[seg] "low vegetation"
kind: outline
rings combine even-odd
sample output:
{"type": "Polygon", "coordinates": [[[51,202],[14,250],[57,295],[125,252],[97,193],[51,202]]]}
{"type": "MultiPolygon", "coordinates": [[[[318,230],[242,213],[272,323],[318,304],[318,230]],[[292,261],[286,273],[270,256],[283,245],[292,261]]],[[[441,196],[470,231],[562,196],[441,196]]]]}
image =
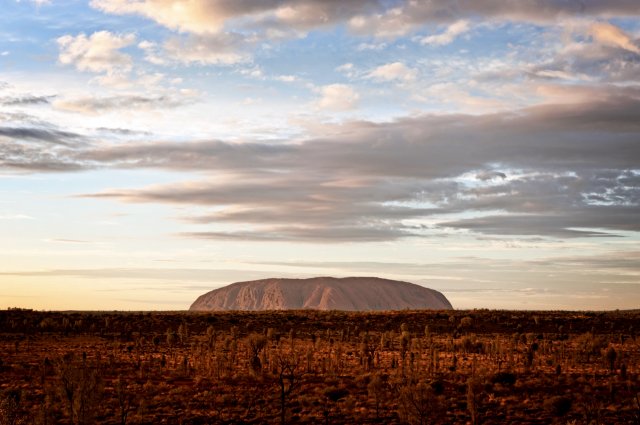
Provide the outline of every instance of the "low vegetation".
{"type": "Polygon", "coordinates": [[[196,313],[41,312],[13,309],[0,311],[0,424],[252,424],[273,423],[336,424],[349,423],[372,424],[640,424],[640,342],[636,328],[640,322],[640,311],[606,312],[426,311],[355,313],[309,311],[196,313]]]}

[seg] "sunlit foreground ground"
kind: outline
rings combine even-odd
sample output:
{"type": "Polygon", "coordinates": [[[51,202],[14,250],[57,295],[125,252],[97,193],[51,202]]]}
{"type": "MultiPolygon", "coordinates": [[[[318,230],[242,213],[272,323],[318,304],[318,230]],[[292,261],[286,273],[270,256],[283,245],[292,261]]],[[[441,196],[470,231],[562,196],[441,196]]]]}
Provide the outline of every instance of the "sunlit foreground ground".
{"type": "Polygon", "coordinates": [[[135,313],[77,312],[53,313],[12,310],[0,312],[0,424],[120,424],[343,423],[426,424],[430,423],[519,424],[610,424],[639,423],[640,311],[612,312],[419,311],[376,313],[353,313],[308,311],[245,313],[135,313]]]}

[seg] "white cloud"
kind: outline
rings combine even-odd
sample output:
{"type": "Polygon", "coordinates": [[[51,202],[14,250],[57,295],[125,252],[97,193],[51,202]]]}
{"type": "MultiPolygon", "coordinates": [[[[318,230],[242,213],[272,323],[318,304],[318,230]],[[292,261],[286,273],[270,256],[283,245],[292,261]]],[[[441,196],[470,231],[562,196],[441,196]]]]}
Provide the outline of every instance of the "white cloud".
{"type": "Polygon", "coordinates": [[[265,78],[264,72],[260,66],[253,66],[248,68],[242,69],[239,70],[239,73],[244,76],[260,80],[264,80],[265,78]]]}
{"type": "Polygon", "coordinates": [[[230,65],[245,62],[249,60],[249,55],[245,48],[250,44],[241,34],[227,33],[222,33],[203,36],[191,36],[184,38],[175,37],[170,39],[165,42],[164,47],[165,53],[170,59],[187,64],[193,63],[219,65],[230,65]]]}
{"type": "Polygon", "coordinates": [[[386,43],[361,43],[357,46],[357,50],[360,51],[374,50],[374,51],[386,49],[387,45],[386,43]]]}
{"type": "Polygon", "coordinates": [[[353,63],[346,63],[336,67],[336,71],[343,72],[349,72],[353,70],[354,68],[354,67],[353,63]]]}
{"type": "Polygon", "coordinates": [[[464,20],[460,20],[448,26],[446,30],[440,34],[428,36],[421,39],[420,43],[424,45],[433,45],[440,46],[449,44],[455,40],[458,36],[468,31],[469,29],[469,22],[464,20]]]}
{"type": "Polygon", "coordinates": [[[135,39],[135,34],[126,34],[120,35],[112,33],[108,31],[98,31],[87,37],[83,32],[77,36],[67,35],[60,37],[56,40],[60,49],[59,60],[62,64],[74,65],[79,71],[88,71],[98,73],[105,72],[111,74],[131,71],[132,61],[132,57],[119,51],[119,50],[134,43],[135,39]]]}
{"type": "Polygon", "coordinates": [[[406,66],[403,62],[395,62],[380,66],[368,73],[366,77],[380,81],[402,81],[407,82],[415,80],[417,74],[417,70],[406,66]]]}
{"type": "Polygon", "coordinates": [[[297,77],[293,75],[279,75],[274,78],[275,80],[283,82],[295,82],[299,80],[298,77],[297,77]]]}
{"type": "Polygon", "coordinates": [[[350,110],[356,107],[359,99],[359,95],[351,86],[342,84],[332,84],[321,87],[318,91],[321,93],[321,97],[317,103],[317,107],[321,109],[340,111],[350,110]]]}
{"type": "Polygon", "coordinates": [[[356,71],[355,67],[353,63],[345,63],[335,68],[336,71],[339,72],[349,78],[352,78],[356,76],[356,71]]]}
{"type": "Polygon", "coordinates": [[[166,59],[163,55],[157,43],[151,42],[147,40],[144,40],[139,43],[137,47],[144,51],[145,55],[145,60],[155,65],[163,65],[167,63],[166,59]]]}

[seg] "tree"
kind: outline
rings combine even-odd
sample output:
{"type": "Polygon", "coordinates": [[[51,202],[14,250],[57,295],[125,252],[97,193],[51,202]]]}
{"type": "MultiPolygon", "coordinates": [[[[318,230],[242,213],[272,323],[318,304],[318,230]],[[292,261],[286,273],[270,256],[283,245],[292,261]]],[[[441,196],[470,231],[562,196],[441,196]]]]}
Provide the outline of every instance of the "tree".
{"type": "Polygon", "coordinates": [[[57,363],[60,380],[60,388],[63,398],[66,402],[69,419],[72,425],[75,424],[82,425],[92,423],[98,407],[102,391],[102,384],[101,379],[95,367],[87,366],[86,355],[84,352],[81,364],[76,360],[73,353],[68,353],[57,363]]]}
{"type": "Polygon", "coordinates": [[[475,379],[469,379],[467,383],[467,409],[471,417],[472,425],[478,425],[478,416],[479,398],[481,387],[479,381],[475,379]]]}
{"type": "Polygon", "coordinates": [[[382,378],[379,374],[373,374],[368,384],[367,389],[369,397],[373,398],[375,407],[376,415],[376,419],[379,419],[380,406],[383,399],[387,393],[387,389],[385,383],[382,378]]]}
{"type": "Polygon", "coordinates": [[[472,327],[473,321],[472,317],[468,316],[464,316],[460,321],[460,326],[465,329],[468,329],[472,327]]]}
{"type": "Polygon", "coordinates": [[[611,372],[615,371],[615,361],[617,357],[617,353],[613,347],[609,347],[605,354],[606,359],[608,363],[611,372]]]}
{"type": "Polygon", "coordinates": [[[408,383],[400,387],[399,392],[399,412],[400,417],[411,424],[415,424],[424,425],[428,423],[431,418],[437,417],[439,408],[439,400],[431,386],[425,383],[408,383]]]}
{"type": "Polygon", "coordinates": [[[260,359],[260,355],[261,351],[265,348],[267,340],[265,336],[254,333],[251,333],[244,341],[245,345],[246,345],[249,352],[249,361],[251,368],[254,373],[259,373],[262,369],[262,363],[260,359]]]}
{"type": "Polygon", "coordinates": [[[277,354],[275,362],[276,370],[275,374],[279,388],[280,408],[280,416],[282,425],[286,424],[286,408],[288,400],[292,392],[296,390],[300,383],[301,378],[303,374],[299,367],[299,357],[292,352],[288,353],[281,352],[277,354]]]}
{"type": "Polygon", "coordinates": [[[120,425],[126,425],[128,417],[130,413],[133,409],[134,400],[134,396],[124,381],[120,375],[115,382],[114,387],[116,398],[118,402],[120,425]]]}

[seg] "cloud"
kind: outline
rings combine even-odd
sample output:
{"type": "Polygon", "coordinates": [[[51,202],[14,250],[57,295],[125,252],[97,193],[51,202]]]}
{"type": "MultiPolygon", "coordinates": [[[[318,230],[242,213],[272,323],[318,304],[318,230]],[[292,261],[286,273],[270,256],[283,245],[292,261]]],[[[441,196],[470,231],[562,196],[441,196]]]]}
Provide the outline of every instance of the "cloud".
{"type": "Polygon", "coordinates": [[[57,109],[87,114],[96,114],[114,111],[120,111],[148,109],[169,108],[175,108],[193,102],[192,97],[180,97],[167,94],[154,96],[150,95],[133,94],[129,95],[120,95],[101,97],[86,97],[67,99],[62,99],[53,103],[57,109]]]}
{"type": "Polygon", "coordinates": [[[394,227],[382,228],[373,226],[367,227],[358,226],[354,227],[302,227],[288,226],[286,227],[272,227],[241,231],[229,232],[191,232],[179,234],[181,236],[189,238],[223,240],[271,241],[283,241],[333,243],[356,242],[373,242],[394,240],[399,238],[412,236],[411,233],[394,227]]]}
{"type": "Polygon", "coordinates": [[[346,77],[351,78],[355,77],[357,73],[354,64],[349,62],[350,63],[345,63],[335,68],[335,71],[339,72],[345,75],[346,77]]]}
{"type": "Polygon", "coordinates": [[[622,91],[611,88],[578,103],[549,105],[478,115],[452,114],[418,115],[381,123],[354,121],[318,126],[315,136],[274,143],[256,140],[237,143],[214,140],[167,142],[123,142],[115,144],[64,145],[30,141],[36,138],[51,140],[52,134],[28,133],[32,139],[0,145],[0,168],[28,170],[72,170],[92,168],[150,168],[198,173],[198,177],[180,183],[88,193],[83,196],[126,202],[161,203],[198,207],[199,214],[184,213],[179,219],[197,228],[183,236],[221,239],[351,241],[389,240],[466,231],[474,234],[519,235],[556,238],[619,235],[640,230],[637,218],[640,206],[640,173],[636,158],[640,157],[640,94],[628,88],[622,91]]]}
{"type": "Polygon", "coordinates": [[[541,212],[529,215],[493,215],[481,218],[467,219],[441,223],[442,227],[454,227],[487,234],[500,235],[546,235],[561,238],[581,237],[616,236],[616,231],[631,231],[636,232],[640,231],[640,225],[632,217],[640,213],[640,207],[618,207],[614,208],[588,207],[576,211],[572,214],[568,208],[565,214],[545,214],[541,212]]]}
{"type": "Polygon", "coordinates": [[[435,35],[431,35],[420,39],[420,43],[424,45],[431,45],[440,46],[449,44],[455,40],[458,36],[468,31],[469,29],[469,22],[465,20],[461,20],[453,23],[447,27],[447,28],[443,33],[435,35]]]}
{"type": "Polygon", "coordinates": [[[280,75],[273,78],[277,81],[279,81],[289,83],[299,81],[299,78],[294,75],[280,75]]]}
{"type": "Polygon", "coordinates": [[[487,181],[495,179],[501,179],[503,180],[507,178],[507,176],[505,173],[496,171],[482,171],[476,174],[476,178],[482,181],[487,181]]]}
{"type": "Polygon", "coordinates": [[[373,0],[355,0],[347,2],[336,0],[248,0],[242,1],[212,0],[92,0],[91,6],[108,13],[119,14],[136,14],[144,16],[168,28],[181,32],[204,35],[221,33],[230,21],[237,21],[255,30],[261,26],[274,34],[290,30],[307,30],[333,24],[364,10],[377,7],[377,2],[373,0]]]}
{"type": "Polygon", "coordinates": [[[120,35],[112,33],[108,31],[100,31],[94,33],[89,36],[83,33],[76,36],[68,35],[60,37],[56,40],[60,50],[59,59],[60,63],[75,66],[78,70],[91,72],[112,74],[116,73],[127,72],[132,68],[132,57],[119,51],[121,49],[133,44],[136,38],[134,34],[126,34],[120,35]]]}
{"type": "Polygon", "coordinates": [[[26,127],[0,127],[0,139],[6,139],[16,141],[30,141],[43,142],[62,145],[69,145],[76,140],[80,139],[80,135],[76,133],[60,130],[48,128],[26,127]]]}
{"type": "MultiPolygon", "coordinates": [[[[172,281],[185,282],[184,288],[193,289],[193,282],[202,282],[207,283],[210,290],[211,282],[217,280],[228,283],[229,278],[234,281],[248,278],[255,279],[263,279],[272,276],[273,271],[199,268],[157,268],[118,268],[86,269],[61,269],[26,271],[0,272],[0,276],[13,276],[54,277],[58,276],[67,277],[78,277],[98,279],[107,279],[146,280],[163,282],[172,281]]],[[[166,290],[166,286],[156,286],[149,288],[155,291],[166,290]]],[[[198,290],[207,291],[207,287],[198,286],[198,290]]],[[[171,284],[174,289],[176,284],[171,284]]]]}
{"type": "Polygon", "coordinates": [[[92,242],[87,240],[69,239],[60,238],[57,238],[53,239],[48,239],[47,242],[61,243],[70,244],[91,244],[92,242]]]}
{"type": "Polygon", "coordinates": [[[136,14],[144,16],[168,28],[182,32],[189,32],[199,34],[215,33],[220,31],[227,19],[268,10],[274,2],[267,2],[251,1],[240,2],[195,0],[188,1],[182,0],[143,0],[139,1],[125,0],[91,0],[91,6],[104,12],[114,14],[136,14]]]}
{"type": "Polygon", "coordinates": [[[168,63],[157,43],[146,40],[144,40],[138,43],[137,47],[145,52],[145,60],[155,65],[164,65],[168,63]]]}
{"type": "MultiPolygon", "coordinates": [[[[385,10],[359,14],[350,18],[348,22],[349,28],[357,34],[381,37],[395,37],[407,35],[426,25],[454,24],[461,21],[474,19],[479,20],[507,21],[540,24],[552,24],[571,17],[599,17],[603,18],[620,17],[638,17],[640,13],[635,0],[614,0],[605,2],[594,0],[575,2],[560,0],[545,0],[534,2],[525,2],[493,0],[484,1],[470,0],[461,0],[453,2],[445,0],[435,0],[433,1],[406,1],[393,4],[385,10]]],[[[447,41],[447,37],[442,37],[442,41],[447,41]]],[[[437,38],[432,41],[441,41],[437,38]]]]}
{"type": "Polygon", "coordinates": [[[248,50],[254,43],[241,34],[233,33],[220,33],[222,34],[201,35],[182,37],[173,37],[167,40],[163,46],[165,55],[171,60],[187,64],[192,63],[222,65],[230,65],[248,61],[250,57],[248,50]]]}
{"type": "MultiPolygon", "coordinates": [[[[187,63],[226,65],[248,61],[253,51],[267,43],[303,37],[310,31],[345,26],[355,35],[394,38],[430,29],[446,27],[445,31],[416,39],[426,45],[447,45],[467,31],[475,21],[501,22],[505,21],[552,25],[571,18],[609,19],[615,17],[640,16],[634,0],[570,2],[559,0],[545,0],[538,2],[506,2],[495,0],[481,2],[470,0],[452,2],[443,0],[383,2],[375,0],[354,0],[346,2],[337,0],[250,0],[239,1],[219,0],[91,0],[91,6],[103,12],[118,15],[130,14],[142,16],[177,33],[160,43],[144,41],[138,46],[145,51],[146,60],[157,65],[169,65],[174,62],[187,63]]],[[[595,25],[592,35],[606,42],[621,42],[623,34],[595,25]]],[[[357,50],[382,49],[388,45],[381,41],[363,42],[358,45],[357,50]]],[[[634,46],[632,42],[625,42],[627,47],[634,46]]]]}
{"type": "Polygon", "coordinates": [[[9,106],[23,106],[36,105],[49,104],[51,99],[55,98],[57,96],[42,96],[28,95],[19,96],[12,97],[6,96],[4,97],[0,97],[0,105],[9,106]]]}
{"type": "Polygon", "coordinates": [[[379,66],[367,74],[367,77],[379,81],[398,81],[409,82],[415,80],[417,75],[417,70],[412,68],[407,67],[403,62],[395,62],[379,66]]]}
{"type": "Polygon", "coordinates": [[[77,149],[81,149],[87,145],[86,138],[77,133],[61,130],[52,125],[42,122],[35,121],[28,116],[14,116],[13,118],[23,121],[11,127],[5,126],[0,128],[0,172],[4,171],[21,173],[26,172],[61,172],[76,171],[87,168],[73,157],[77,149]]]}
{"type": "Polygon", "coordinates": [[[589,16],[608,18],[618,16],[636,16],[640,13],[634,0],[624,0],[567,2],[562,0],[545,0],[537,2],[507,2],[496,0],[485,1],[463,0],[458,1],[436,0],[427,2],[407,1],[384,3],[372,0],[355,0],[347,2],[336,0],[253,0],[239,1],[219,0],[92,0],[91,6],[104,12],[114,14],[138,14],[176,31],[202,35],[223,33],[229,26],[244,27],[255,32],[262,30],[265,36],[281,37],[284,32],[306,31],[347,22],[352,30],[366,35],[393,36],[404,35],[425,24],[449,24],[466,19],[479,18],[541,23],[552,22],[562,18],[589,16]]]}
{"type": "Polygon", "coordinates": [[[598,22],[591,25],[590,32],[595,41],[601,44],[620,48],[640,55],[640,49],[636,43],[632,40],[630,36],[623,31],[618,27],[607,22],[598,22]]]}
{"type": "Polygon", "coordinates": [[[359,99],[359,95],[352,86],[343,84],[331,84],[319,88],[318,90],[321,95],[320,99],[316,103],[317,107],[324,110],[343,111],[351,110],[356,108],[359,99]]]}
{"type": "Polygon", "coordinates": [[[371,50],[376,51],[383,50],[387,47],[387,43],[360,43],[357,47],[358,52],[359,51],[366,51],[371,50]]]}
{"type": "Polygon", "coordinates": [[[640,82],[640,49],[635,41],[617,26],[606,22],[598,22],[590,24],[577,24],[572,32],[570,40],[563,48],[556,53],[552,60],[532,68],[531,72],[538,76],[549,78],[572,79],[578,81],[597,81],[621,83],[640,82]]]}
{"type": "Polygon", "coordinates": [[[333,26],[362,11],[378,7],[377,0],[355,0],[347,2],[335,0],[248,0],[242,1],[210,0],[92,0],[91,6],[104,12],[114,14],[134,14],[146,17],[165,27],[182,34],[170,37],[160,47],[147,41],[138,46],[145,51],[146,60],[155,64],[166,64],[172,62],[227,65],[248,61],[251,51],[262,42],[296,38],[313,29],[333,26]]]}

